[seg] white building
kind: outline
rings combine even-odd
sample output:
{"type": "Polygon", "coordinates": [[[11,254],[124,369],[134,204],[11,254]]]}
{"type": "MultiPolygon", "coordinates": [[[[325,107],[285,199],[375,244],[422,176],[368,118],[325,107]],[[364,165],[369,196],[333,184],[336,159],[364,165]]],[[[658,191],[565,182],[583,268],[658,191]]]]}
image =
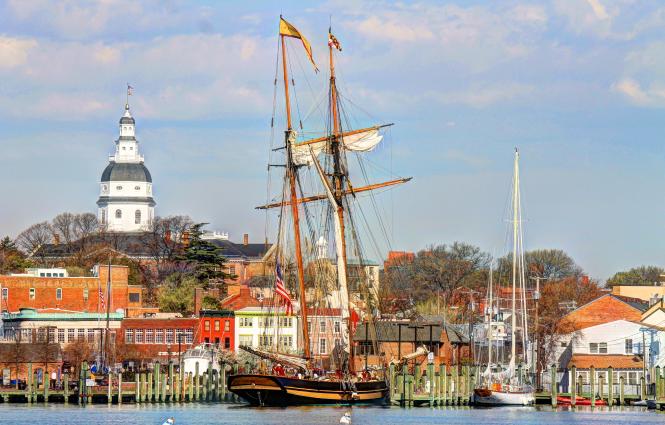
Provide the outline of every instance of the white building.
{"type": "Polygon", "coordinates": [[[246,307],[235,311],[235,351],[242,345],[257,348],[277,350],[286,353],[296,353],[298,345],[298,316],[287,316],[283,307],[246,307]]]}
{"type": "Polygon", "coordinates": [[[97,202],[98,208],[98,220],[108,231],[117,232],[133,232],[143,230],[154,218],[154,210],[155,202],[152,196],[152,179],[150,173],[144,164],[144,157],[140,154],[138,143],[135,137],[135,121],[130,112],[129,105],[125,104],[125,113],[119,121],[120,136],[115,142],[115,153],[109,156],[109,163],[102,175],[100,185],[100,195],[97,202]]]}

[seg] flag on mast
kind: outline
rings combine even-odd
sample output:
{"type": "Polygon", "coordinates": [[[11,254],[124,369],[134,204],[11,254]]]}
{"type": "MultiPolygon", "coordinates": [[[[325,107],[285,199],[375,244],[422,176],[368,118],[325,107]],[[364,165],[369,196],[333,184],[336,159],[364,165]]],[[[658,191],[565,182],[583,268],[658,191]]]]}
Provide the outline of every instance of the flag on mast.
{"type": "Polygon", "coordinates": [[[317,66],[313,58],[311,46],[307,39],[292,25],[285,20],[280,16],[280,35],[284,36],[289,37],[300,39],[311,63],[314,67],[316,73],[319,71],[317,66]]]}
{"type": "Polygon", "coordinates": [[[331,29],[329,29],[329,38],[328,43],[329,47],[334,47],[339,51],[341,52],[342,50],[341,44],[340,43],[336,37],[332,34],[331,29]]]}
{"type": "Polygon", "coordinates": [[[289,315],[293,314],[293,304],[288,290],[285,286],[279,261],[277,257],[276,261],[275,274],[275,291],[282,299],[282,304],[286,306],[286,314],[289,315]]]}

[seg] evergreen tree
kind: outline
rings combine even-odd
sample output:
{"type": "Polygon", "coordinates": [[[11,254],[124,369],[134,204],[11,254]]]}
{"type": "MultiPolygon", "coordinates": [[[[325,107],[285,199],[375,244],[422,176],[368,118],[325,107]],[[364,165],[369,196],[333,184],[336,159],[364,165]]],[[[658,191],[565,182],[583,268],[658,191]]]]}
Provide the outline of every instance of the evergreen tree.
{"type": "Polygon", "coordinates": [[[203,228],[207,223],[199,223],[194,225],[190,229],[190,236],[189,243],[183,255],[182,259],[189,267],[189,274],[195,278],[202,287],[222,285],[226,279],[235,278],[236,276],[230,274],[225,271],[226,258],[222,255],[222,249],[211,242],[202,238],[203,228]]]}

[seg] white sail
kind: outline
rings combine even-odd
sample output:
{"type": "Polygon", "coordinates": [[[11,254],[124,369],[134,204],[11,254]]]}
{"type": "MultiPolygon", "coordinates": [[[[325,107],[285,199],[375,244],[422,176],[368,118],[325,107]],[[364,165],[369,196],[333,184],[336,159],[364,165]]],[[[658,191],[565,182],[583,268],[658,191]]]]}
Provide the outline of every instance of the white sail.
{"type": "MultiPolygon", "coordinates": [[[[342,140],[345,149],[350,151],[359,152],[368,152],[372,150],[382,141],[383,137],[377,128],[373,128],[359,133],[344,136],[342,140]]],[[[305,165],[310,166],[314,164],[314,159],[325,149],[327,141],[323,140],[315,143],[294,144],[292,148],[292,160],[297,165],[305,165]]]]}

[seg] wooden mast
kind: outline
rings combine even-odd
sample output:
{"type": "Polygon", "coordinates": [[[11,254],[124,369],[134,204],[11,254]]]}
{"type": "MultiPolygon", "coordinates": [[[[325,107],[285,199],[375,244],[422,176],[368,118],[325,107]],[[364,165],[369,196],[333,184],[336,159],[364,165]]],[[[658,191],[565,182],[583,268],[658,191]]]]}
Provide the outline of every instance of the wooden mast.
{"type": "MultiPolygon", "coordinates": [[[[340,226],[341,252],[343,256],[336,261],[342,261],[344,266],[345,279],[348,283],[348,265],[345,233],[344,210],[344,202],[345,192],[344,187],[346,174],[342,168],[342,142],[336,85],[333,49],[333,43],[329,42],[330,92],[330,99],[331,117],[333,122],[332,135],[330,139],[333,162],[333,186],[332,184],[333,194],[337,204],[337,213],[340,226]]],[[[349,363],[348,361],[349,372],[354,373],[355,369],[354,360],[353,337],[353,327],[351,321],[351,315],[349,311],[349,316],[346,321],[349,337],[349,363]]],[[[350,294],[347,289],[347,301],[350,309],[350,294]]],[[[331,31],[329,28],[329,41],[331,38],[331,31]]]]}
{"type": "Polygon", "coordinates": [[[307,307],[305,291],[304,269],[301,248],[299,217],[296,188],[297,181],[296,176],[297,171],[296,166],[292,160],[291,150],[292,146],[292,135],[293,133],[292,126],[287,65],[286,58],[286,49],[285,36],[280,34],[282,51],[282,61],[287,121],[287,129],[285,132],[285,145],[287,150],[286,169],[288,177],[290,189],[290,202],[293,221],[296,261],[300,298],[300,306],[302,321],[302,329],[304,349],[304,358],[310,359],[310,344],[307,323],[307,307]]]}

